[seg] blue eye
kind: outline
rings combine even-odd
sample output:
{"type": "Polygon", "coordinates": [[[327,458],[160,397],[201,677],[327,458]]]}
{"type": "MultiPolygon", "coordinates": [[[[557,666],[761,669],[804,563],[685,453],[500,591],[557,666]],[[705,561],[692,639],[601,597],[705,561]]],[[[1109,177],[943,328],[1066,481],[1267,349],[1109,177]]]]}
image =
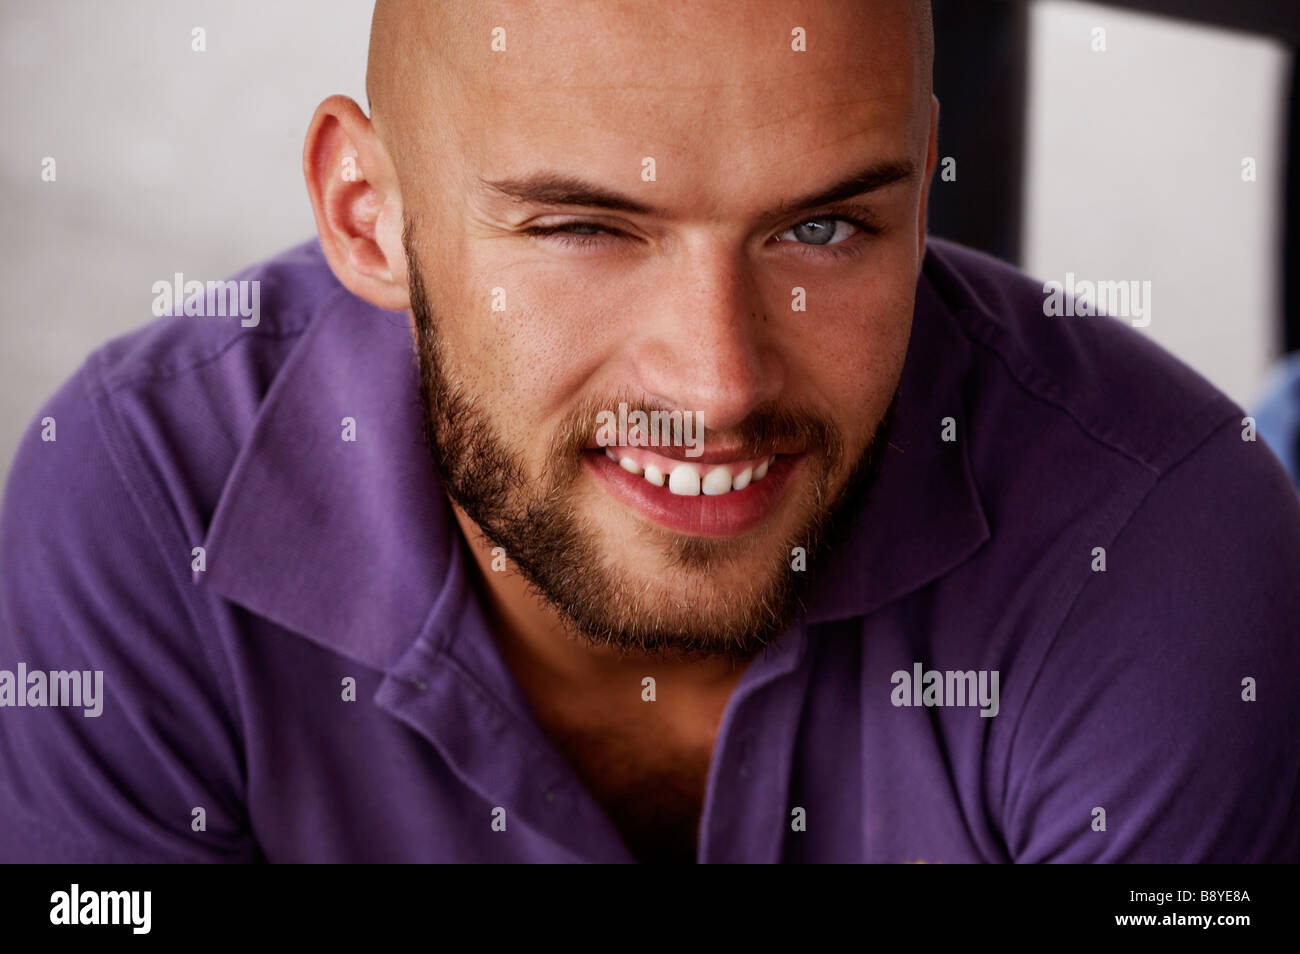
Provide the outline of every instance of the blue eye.
{"type": "Polygon", "coordinates": [[[800,223],[778,236],[776,241],[789,241],[781,236],[794,235],[794,240],[800,244],[819,245],[838,245],[853,234],[845,230],[842,235],[841,226],[850,226],[862,230],[852,220],[836,216],[825,216],[800,223]],[[832,241],[838,235],[840,240],[832,241]]]}

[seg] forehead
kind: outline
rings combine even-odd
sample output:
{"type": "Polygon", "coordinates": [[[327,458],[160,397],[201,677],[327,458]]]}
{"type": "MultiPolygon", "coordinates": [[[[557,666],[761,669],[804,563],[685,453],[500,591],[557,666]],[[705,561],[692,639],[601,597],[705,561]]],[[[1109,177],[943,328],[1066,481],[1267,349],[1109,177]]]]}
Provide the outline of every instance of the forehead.
{"type": "Polygon", "coordinates": [[[615,184],[641,184],[645,158],[655,159],[655,204],[688,198],[697,209],[702,190],[718,208],[754,190],[786,190],[844,168],[905,155],[922,143],[927,129],[918,131],[919,53],[909,2],[812,3],[793,12],[787,3],[573,4],[530,8],[526,16],[506,8],[487,12],[479,33],[481,52],[470,56],[459,82],[463,115],[457,123],[466,178],[510,177],[543,165],[615,184]],[[492,51],[488,39],[494,26],[504,28],[505,51],[492,51]]]}

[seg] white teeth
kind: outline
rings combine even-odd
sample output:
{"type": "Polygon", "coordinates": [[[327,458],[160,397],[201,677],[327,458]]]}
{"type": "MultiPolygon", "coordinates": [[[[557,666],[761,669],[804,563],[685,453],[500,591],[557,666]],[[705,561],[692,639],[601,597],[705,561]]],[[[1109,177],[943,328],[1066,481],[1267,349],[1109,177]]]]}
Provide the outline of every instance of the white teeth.
{"type": "Polygon", "coordinates": [[[669,476],[668,485],[671,493],[683,496],[695,496],[701,493],[701,480],[699,470],[695,465],[684,463],[674,467],[669,476]]]}
{"type": "Polygon", "coordinates": [[[682,463],[675,466],[667,474],[658,464],[648,464],[643,468],[630,456],[620,456],[611,449],[605,448],[606,455],[631,474],[642,477],[655,486],[662,487],[666,484],[671,493],[681,496],[718,496],[743,489],[765,477],[771,464],[775,459],[775,455],[768,457],[755,466],[747,466],[734,476],[729,465],[715,465],[703,473],[700,465],[682,463]]]}
{"type": "Polygon", "coordinates": [[[716,496],[728,493],[732,490],[732,477],[729,469],[725,466],[715,466],[706,473],[701,484],[703,494],[711,496],[716,496]]]}

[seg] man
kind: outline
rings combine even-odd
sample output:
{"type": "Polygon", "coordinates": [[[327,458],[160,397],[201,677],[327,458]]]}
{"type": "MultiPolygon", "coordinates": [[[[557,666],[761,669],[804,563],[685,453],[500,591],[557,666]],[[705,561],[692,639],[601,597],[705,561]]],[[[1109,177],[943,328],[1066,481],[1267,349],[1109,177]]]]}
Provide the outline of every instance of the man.
{"type": "Polygon", "coordinates": [[[303,163],[320,239],[235,277],[262,289],[259,323],[176,316],[107,346],[43,409],[16,460],[3,515],[3,653],[32,672],[103,672],[102,714],[30,703],[0,710],[0,856],[44,860],[847,861],[1261,861],[1298,857],[1300,509],[1275,458],[1243,429],[1241,408],[1117,319],[1049,316],[1043,286],[980,254],[925,238],[926,199],[937,156],[928,10],[904,0],[787,4],[429,4],[381,0],[374,12],[366,114],[348,98],[327,98],[309,126],[303,163]]]}

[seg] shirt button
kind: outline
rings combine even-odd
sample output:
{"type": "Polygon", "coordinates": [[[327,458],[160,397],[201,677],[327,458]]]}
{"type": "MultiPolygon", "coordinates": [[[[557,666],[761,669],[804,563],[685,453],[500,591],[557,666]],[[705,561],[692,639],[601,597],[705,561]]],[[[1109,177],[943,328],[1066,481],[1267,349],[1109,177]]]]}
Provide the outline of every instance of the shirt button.
{"type": "Polygon", "coordinates": [[[555,801],[555,791],[552,789],[547,789],[544,793],[547,802],[553,804],[555,801]]]}

